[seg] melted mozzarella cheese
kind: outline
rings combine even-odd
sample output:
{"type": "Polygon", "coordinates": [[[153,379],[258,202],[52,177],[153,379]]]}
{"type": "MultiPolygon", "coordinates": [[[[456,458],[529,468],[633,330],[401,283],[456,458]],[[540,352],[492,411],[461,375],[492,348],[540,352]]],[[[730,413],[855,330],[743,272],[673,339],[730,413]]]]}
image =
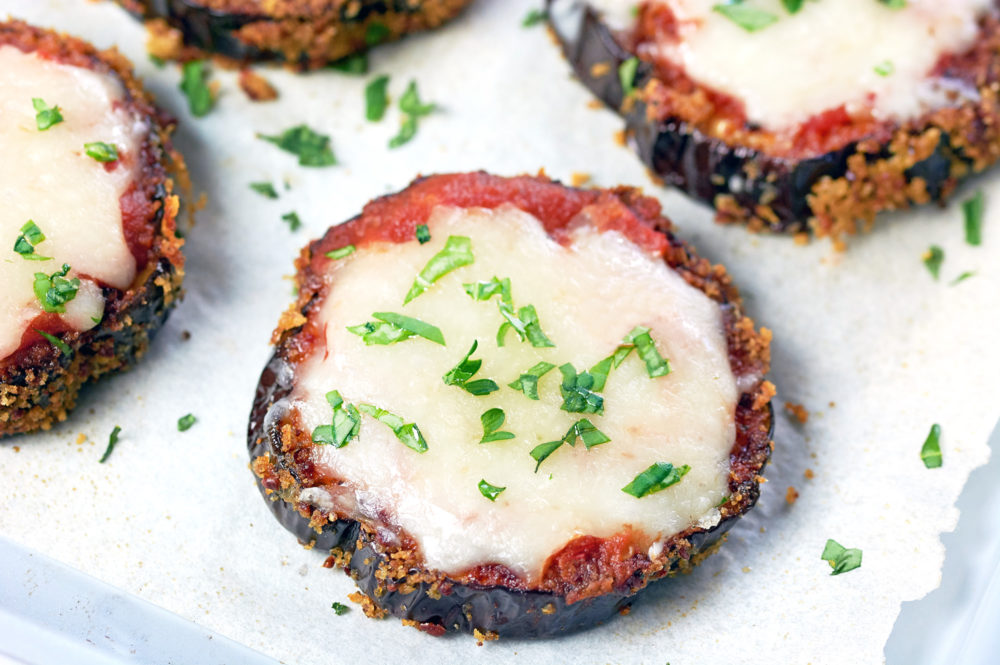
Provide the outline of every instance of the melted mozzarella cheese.
{"type": "Polygon", "coordinates": [[[419,425],[429,450],[420,455],[399,442],[388,427],[364,415],[359,438],[344,447],[315,446],[315,461],[346,481],[353,492],[320,493],[310,488],[299,497],[326,509],[355,510],[370,518],[390,518],[418,541],[428,566],[454,574],[486,562],[502,563],[529,580],[538,578],[547,559],[576,535],[613,536],[628,525],[650,538],[646,546],[698,523],[712,525],[720,518],[715,507],[726,494],[737,394],[718,305],[664,264],[614,231],[600,233],[585,225],[576,228],[567,247],[553,241],[533,216],[508,206],[494,211],[437,207],[430,220],[431,243],[370,244],[332,267],[332,288],[317,316],[326,327],[326,347],[300,367],[298,385],[289,402],[310,429],[331,422],[332,412],[323,395],[336,388],[349,404],[372,403],[419,425]],[[672,373],[652,380],[635,352],[611,373],[606,385],[604,416],[561,411],[560,372],[556,368],[541,378],[537,402],[506,386],[539,361],[571,363],[582,372],[610,354],[635,325],[648,326],[660,352],[671,361],[672,373]],[[494,340],[502,320],[495,301],[474,302],[461,284],[510,276],[514,306],[534,305],[553,348],[534,348],[510,332],[503,348],[494,340]],[[367,346],[345,327],[369,321],[374,311],[396,311],[441,327],[447,347],[416,337],[390,346],[367,346]],[[401,303],[416,275],[451,235],[470,236],[476,262],[445,276],[405,307],[401,303]],[[587,417],[612,440],[587,451],[582,443],[558,449],[536,471],[529,453],[538,444],[558,439],[581,417],[587,417]],[[621,491],[636,475],[657,461],[692,467],[679,484],[639,500],[621,491]],[[475,339],[480,343],[474,357],[484,360],[477,377],[495,379],[501,390],[478,398],[441,379],[462,358],[475,339]],[[481,414],[493,407],[503,408],[513,439],[482,444],[481,414]],[[476,486],[482,479],[507,489],[491,504],[476,486]]]}
{"type": "Polygon", "coordinates": [[[88,330],[102,317],[104,302],[99,283],[122,289],[129,288],[137,269],[124,237],[120,198],[134,178],[134,157],[111,170],[85,154],[83,144],[98,141],[116,144],[120,155],[137,155],[148,126],[119,105],[125,93],[120,81],[111,75],[61,64],[9,46],[0,46],[0,187],[0,319],[0,361],[16,350],[29,323],[43,312],[33,292],[34,272],[53,273],[66,263],[72,267],[69,277],[85,275],[77,297],[68,304],[62,320],[75,330],[88,330]],[[28,261],[12,250],[21,228],[29,219],[34,221],[47,237],[36,249],[37,254],[54,258],[50,261],[28,261]],[[60,108],[64,121],[44,131],[37,130],[33,97],[60,108]]]}
{"type": "MultiPolygon", "coordinates": [[[[779,18],[775,23],[751,33],[713,9],[718,0],[653,0],[657,4],[667,5],[678,19],[678,41],[660,44],[656,54],[682,66],[691,78],[744,102],[748,120],[772,131],[791,128],[817,114],[844,105],[849,112],[870,110],[877,119],[905,120],[977,92],[956,88],[956,84],[929,76],[942,55],[965,51],[976,37],[978,18],[991,8],[994,0],[908,0],[904,8],[894,10],[875,0],[806,1],[799,12],[790,16],[780,0],[747,0],[743,6],[759,9],[779,18]],[[875,70],[892,71],[882,76],[875,70]]],[[[621,8],[635,4],[621,0],[592,0],[592,4],[606,10],[615,22],[620,21],[621,8]]]]}

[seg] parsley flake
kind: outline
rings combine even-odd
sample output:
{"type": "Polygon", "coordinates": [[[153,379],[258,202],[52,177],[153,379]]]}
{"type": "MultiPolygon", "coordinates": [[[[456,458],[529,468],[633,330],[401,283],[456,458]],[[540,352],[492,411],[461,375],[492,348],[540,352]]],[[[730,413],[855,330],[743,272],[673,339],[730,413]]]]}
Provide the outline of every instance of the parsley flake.
{"type": "Polygon", "coordinates": [[[416,238],[420,244],[425,244],[431,240],[431,235],[427,224],[420,224],[416,226],[415,233],[416,238]]]}
{"type": "Polygon", "coordinates": [[[964,271],[957,277],[953,281],[949,283],[949,286],[955,286],[964,281],[976,275],[976,271],[964,271]]]}
{"type": "Polygon", "coordinates": [[[667,375],[671,372],[668,360],[664,359],[657,349],[650,335],[650,329],[643,326],[636,326],[623,340],[624,345],[632,344],[636,349],[640,358],[644,361],[649,377],[654,378],[667,375]]]}
{"type": "Polygon", "coordinates": [[[34,274],[33,290],[37,299],[46,313],[65,313],[65,304],[73,300],[76,296],[80,286],[79,278],[66,279],[65,276],[71,268],[68,264],[63,264],[61,269],[49,275],[39,272],[34,274]]]}
{"type": "Polygon", "coordinates": [[[962,203],[964,219],[965,237],[966,243],[972,246],[979,246],[981,243],[981,232],[984,203],[984,196],[982,190],[978,190],[976,194],[962,203]]]}
{"type": "Polygon", "coordinates": [[[28,220],[21,228],[18,237],[16,238],[13,250],[26,260],[42,261],[51,260],[52,257],[42,256],[36,253],[36,247],[47,238],[33,220],[28,220]]]}
{"type": "Polygon", "coordinates": [[[448,237],[444,247],[432,257],[418,275],[402,303],[405,305],[423,293],[437,280],[456,269],[474,263],[474,258],[471,247],[471,241],[469,237],[452,235],[448,237]]]}
{"type": "Polygon", "coordinates": [[[478,487],[481,494],[492,502],[495,502],[496,498],[507,488],[493,485],[489,483],[483,478],[478,484],[478,487]]]}
{"type": "Polygon", "coordinates": [[[572,364],[567,363],[558,367],[563,377],[560,389],[563,400],[561,410],[576,413],[588,413],[603,414],[604,408],[604,398],[592,390],[594,386],[594,377],[588,372],[577,373],[572,364]]]}
{"type": "Polygon", "coordinates": [[[67,357],[72,357],[73,352],[69,345],[59,338],[51,334],[38,329],[34,329],[37,333],[47,340],[52,346],[61,352],[61,354],[67,357]]]}
{"type": "Polygon", "coordinates": [[[634,84],[639,62],[638,58],[634,56],[622,62],[618,68],[618,74],[623,93],[623,97],[627,97],[635,91],[634,84]]]}
{"type": "Polygon", "coordinates": [[[821,555],[821,559],[828,561],[833,569],[830,575],[836,575],[856,569],[861,566],[862,558],[862,550],[854,548],[847,549],[832,539],[828,539],[821,555]]]}
{"type": "Polygon", "coordinates": [[[110,434],[108,444],[102,456],[99,460],[99,463],[105,463],[110,456],[113,450],[117,444],[119,439],[119,435],[122,431],[121,427],[116,425],[110,434]]]}
{"type": "Polygon", "coordinates": [[[119,158],[117,148],[115,145],[103,142],[90,142],[84,144],[84,149],[87,155],[99,162],[104,163],[116,162],[119,158]]]}
{"type": "Polygon", "coordinates": [[[372,316],[383,323],[371,322],[346,328],[350,332],[363,337],[366,345],[379,344],[383,345],[397,342],[416,335],[443,346],[446,345],[443,334],[438,327],[415,318],[389,312],[375,312],[372,316]]]}
{"type": "Polygon", "coordinates": [[[924,254],[922,259],[927,269],[931,274],[935,280],[939,279],[940,269],[944,259],[944,252],[942,248],[936,245],[932,245],[924,254]]]}
{"type": "Polygon", "coordinates": [[[362,75],[367,73],[368,69],[368,61],[366,53],[356,53],[344,57],[328,65],[329,68],[345,73],[353,75],[362,75]]]}
{"type": "Polygon", "coordinates": [[[366,117],[369,121],[375,122],[382,119],[388,105],[387,87],[390,79],[389,75],[382,75],[377,77],[368,83],[365,89],[366,117]]]}
{"type": "Polygon", "coordinates": [[[436,109],[435,103],[426,103],[421,102],[416,82],[411,80],[406,90],[399,100],[398,105],[404,115],[399,133],[389,141],[389,148],[396,148],[410,141],[416,134],[419,117],[428,115],[436,109]]]}
{"type": "Polygon", "coordinates": [[[361,421],[359,410],[353,405],[345,403],[338,391],[334,390],[326,393],[326,398],[332,409],[333,413],[332,425],[324,425],[318,426],[313,430],[312,437],[313,442],[320,445],[331,445],[337,448],[342,448],[359,435],[360,431],[361,421]]]}
{"type": "Polygon", "coordinates": [[[197,418],[193,414],[189,413],[178,419],[177,424],[178,431],[183,432],[189,429],[197,422],[197,418]]]}
{"type": "Polygon", "coordinates": [[[573,424],[561,439],[541,444],[530,451],[531,457],[536,460],[535,474],[537,472],[542,462],[564,444],[574,447],[578,438],[582,440],[587,450],[611,440],[587,419],[580,419],[573,424]]]}
{"type": "Polygon", "coordinates": [[[292,211],[281,216],[281,219],[288,224],[290,230],[293,232],[297,231],[302,226],[302,222],[296,212],[292,211]]]}
{"type": "Polygon", "coordinates": [[[522,392],[526,397],[532,400],[539,400],[538,389],[538,382],[541,377],[556,367],[553,363],[541,361],[521,374],[519,378],[507,385],[515,390],[522,392]]]}
{"type": "Polygon", "coordinates": [[[804,3],[804,0],[782,0],[782,4],[786,10],[790,14],[795,14],[800,11],[804,3]]]}
{"type": "Polygon", "coordinates": [[[350,608],[346,605],[336,601],[332,603],[331,608],[337,616],[341,616],[350,611],[350,608]]]}
{"type": "Polygon", "coordinates": [[[257,134],[258,138],[271,143],[283,150],[297,156],[299,165],[313,167],[323,167],[333,165],[337,163],[331,148],[329,136],[317,133],[306,125],[299,125],[285,131],[281,134],[272,136],[257,134]]]}
{"type": "Polygon", "coordinates": [[[893,62],[889,60],[885,60],[880,63],[874,67],[875,73],[882,77],[886,77],[891,75],[895,72],[895,68],[893,62]]]}
{"type": "Polygon", "coordinates": [[[251,190],[269,199],[276,199],[280,197],[273,185],[269,182],[257,182],[255,183],[250,183],[249,186],[251,190]]]}
{"type": "Polygon", "coordinates": [[[532,27],[547,20],[548,15],[546,11],[535,8],[529,11],[524,17],[521,23],[522,27],[532,27]]]}
{"type": "Polygon", "coordinates": [[[655,463],[635,477],[629,484],[622,488],[622,491],[637,498],[642,498],[646,496],[663,490],[679,482],[690,471],[690,466],[686,465],[676,467],[670,463],[655,463]]]}
{"type": "Polygon", "coordinates": [[[419,453],[427,452],[428,447],[427,443],[416,424],[412,423],[405,423],[401,417],[371,404],[359,404],[358,410],[374,418],[389,427],[400,441],[405,445],[419,453]]]}
{"type": "Polygon", "coordinates": [[[717,4],[712,7],[712,10],[724,16],[731,21],[748,32],[755,32],[769,26],[778,21],[778,16],[762,10],[741,4],[717,4]]]}
{"type": "Polygon", "coordinates": [[[391,30],[385,25],[374,21],[367,26],[364,39],[367,46],[375,46],[385,41],[391,34],[391,30]]]}
{"type": "Polygon", "coordinates": [[[492,408],[481,414],[481,421],[483,428],[483,435],[479,443],[485,443],[512,439],[516,437],[514,433],[506,431],[499,431],[503,425],[506,417],[504,411],[500,408],[492,408]]]}
{"type": "Polygon", "coordinates": [[[44,131],[57,124],[61,123],[64,119],[58,106],[49,107],[42,98],[32,98],[32,105],[36,112],[36,126],[39,131],[44,131]]]}
{"type": "Polygon", "coordinates": [[[205,115],[211,110],[213,103],[212,93],[207,83],[206,63],[202,60],[192,60],[183,64],[182,77],[179,87],[187,98],[190,112],[196,117],[201,117],[205,115]]]}
{"type": "Polygon", "coordinates": [[[513,329],[521,341],[528,340],[535,348],[555,347],[554,343],[544,334],[535,308],[531,305],[526,305],[515,312],[511,292],[511,286],[509,278],[500,279],[494,276],[491,280],[462,285],[465,290],[474,300],[481,301],[490,300],[494,295],[499,295],[498,308],[505,321],[498,330],[497,337],[497,346],[502,348],[505,344],[505,338],[507,331],[513,329]]]}
{"type": "Polygon", "coordinates": [[[338,260],[350,255],[356,251],[356,247],[352,244],[324,253],[326,257],[334,260],[338,260]]]}
{"type": "Polygon", "coordinates": [[[877,0],[882,4],[891,9],[900,9],[905,8],[907,3],[906,0],[877,0]]]}
{"type": "Polygon", "coordinates": [[[941,429],[940,425],[936,423],[932,425],[920,451],[920,457],[927,469],[942,467],[943,462],[943,458],[940,446],[940,441],[941,429]]]}
{"type": "Polygon", "coordinates": [[[499,386],[493,381],[489,379],[469,380],[479,371],[483,361],[478,359],[472,360],[471,356],[478,347],[478,341],[474,340],[473,344],[468,352],[458,364],[442,377],[445,385],[455,385],[460,387],[475,396],[483,396],[499,390],[499,386]]]}

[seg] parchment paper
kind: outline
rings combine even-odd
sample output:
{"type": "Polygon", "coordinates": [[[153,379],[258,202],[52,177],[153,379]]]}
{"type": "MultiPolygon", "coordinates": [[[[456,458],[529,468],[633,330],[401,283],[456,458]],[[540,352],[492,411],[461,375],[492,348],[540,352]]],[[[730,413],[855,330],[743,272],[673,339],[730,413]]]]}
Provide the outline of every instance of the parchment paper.
{"type": "Polygon", "coordinates": [[[234,72],[213,71],[221,86],[218,107],[202,120],[188,116],[174,65],[159,70],[145,57],[143,29],[112,4],[72,0],[1,0],[0,11],[74,32],[102,46],[119,45],[163,103],[183,121],[177,140],[209,202],[188,237],[187,295],[137,369],[88,388],[70,421],[48,433],[20,437],[1,445],[0,533],[288,663],[401,662],[475,662],[877,663],[902,601],[918,598],[938,586],[943,553],[938,536],[956,524],[955,501],[971,469],[987,461],[987,436],[999,416],[1000,173],[974,181],[958,192],[959,201],[981,186],[988,196],[983,246],[965,245],[959,205],[882,217],[874,234],[851,240],[849,252],[837,255],[825,241],[797,247],[790,238],[757,236],[712,224],[709,210],[651,183],[634,156],[611,139],[621,123],[610,111],[595,109],[543,28],[522,29],[520,21],[535,2],[483,0],[445,29],[377,50],[364,79],[331,72],[301,76],[265,70],[282,95],[277,103],[251,104],[236,87],[234,72]],[[345,575],[322,568],[324,553],[304,550],[271,518],[247,468],[244,431],[256,381],[270,351],[266,341],[291,296],[292,260],[303,243],[353,215],[372,197],[404,187],[416,174],[485,168],[504,175],[540,169],[559,178],[586,171],[597,185],[635,184],[663,200],[666,212],[706,257],[725,263],[741,286],[752,316],[775,332],[772,380],[779,386],[776,447],[759,506],[733,530],[726,546],[688,576],[657,585],[628,615],[572,637],[531,642],[509,640],[478,647],[467,637],[433,639],[393,620],[368,621],[358,609],[338,618],[329,608],[355,589],[345,575]],[[378,72],[391,74],[390,92],[397,100],[411,77],[443,110],[421,121],[417,138],[397,151],[385,147],[400,122],[395,108],[377,125],[364,121],[363,84],[378,72]],[[331,135],[339,166],[308,170],[253,134],[278,132],[301,122],[331,135]],[[820,555],[827,537],[864,551],[862,568],[834,578],[820,555]],[[926,470],[918,449],[933,422],[942,424],[943,469],[926,470]],[[932,280],[920,258],[932,242],[946,250],[941,281],[932,280]],[[812,413],[807,425],[791,424],[779,406],[786,400],[802,403],[812,413]],[[274,181],[282,198],[270,202],[247,189],[249,181],[274,181]],[[96,463],[115,424],[123,427],[122,440],[106,465],[96,463]],[[279,216],[297,210],[305,227],[292,234],[279,216]],[[190,431],[178,433],[176,419],[191,411],[199,421],[190,431]],[[954,287],[947,282],[968,269],[976,275],[954,287]],[[789,485],[802,494],[792,506],[784,500],[789,485]]]}

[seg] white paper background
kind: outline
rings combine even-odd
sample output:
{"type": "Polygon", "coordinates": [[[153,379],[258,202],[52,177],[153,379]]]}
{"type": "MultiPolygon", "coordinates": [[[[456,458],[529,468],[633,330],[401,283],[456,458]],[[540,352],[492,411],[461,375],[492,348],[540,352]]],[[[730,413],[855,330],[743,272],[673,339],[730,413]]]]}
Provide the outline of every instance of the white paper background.
{"type": "Polygon", "coordinates": [[[142,29],[114,5],[76,0],[0,0],[0,12],[71,31],[101,46],[119,45],[166,107],[182,119],[177,141],[209,203],[188,237],[187,295],[138,369],[88,389],[71,421],[51,431],[0,444],[5,491],[0,499],[0,533],[288,663],[307,664],[366,660],[440,663],[470,657],[481,663],[549,661],[683,663],[877,663],[902,601],[918,598],[937,586],[943,554],[939,533],[953,528],[958,515],[953,505],[970,470],[987,461],[987,437],[1000,414],[1000,314],[1000,173],[965,186],[957,199],[983,186],[988,200],[983,247],[965,246],[959,206],[883,217],[874,234],[853,240],[848,254],[836,255],[826,242],[800,248],[787,238],[757,236],[711,224],[708,210],[651,184],[634,156],[611,140],[621,123],[611,112],[588,108],[589,94],[569,76],[569,67],[542,28],[522,29],[519,21],[536,2],[483,0],[444,30],[377,50],[366,79],[325,72],[306,76],[264,70],[282,94],[277,103],[252,104],[237,90],[233,72],[214,72],[222,87],[218,107],[204,119],[191,119],[177,90],[177,68],[156,69],[144,56],[142,29]],[[549,641],[504,641],[479,648],[467,637],[434,639],[393,621],[369,621],[357,610],[337,618],[328,607],[355,589],[343,574],[321,568],[323,553],[303,550],[270,516],[247,468],[244,431],[256,380],[268,356],[269,333],[291,298],[292,261],[302,244],[355,213],[372,197],[402,188],[417,174],[484,168],[505,175],[540,169],[565,180],[575,171],[590,173],[597,185],[635,184],[661,199],[683,235],[708,257],[726,264],[741,286],[751,315],[775,332],[772,378],[782,400],[802,402],[813,414],[806,426],[792,425],[778,408],[777,444],[760,504],[732,533],[728,545],[689,576],[660,584],[635,606],[630,616],[578,635],[549,641]],[[416,140],[396,151],[385,148],[398,126],[397,109],[376,125],[363,120],[363,84],[378,72],[391,74],[390,92],[397,98],[412,77],[442,111],[422,121],[416,140]],[[304,123],[331,135],[340,166],[310,170],[253,136],[304,123]],[[864,550],[863,568],[835,578],[819,556],[827,537],[864,550]],[[918,451],[932,422],[942,423],[945,467],[927,471],[918,451]],[[931,242],[946,250],[941,282],[933,282],[919,258],[931,242]],[[246,183],[267,179],[292,185],[276,202],[249,192],[246,183]],[[114,424],[123,426],[123,438],[107,465],[96,464],[114,424]],[[293,235],[279,218],[296,210],[306,226],[293,235]],[[176,419],[189,411],[200,419],[191,431],[177,433],[176,419]],[[968,269],[977,275],[953,288],[947,281],[968,269]],[[792,507],[783,498],[789,484],[802,493],[792,507]]]}

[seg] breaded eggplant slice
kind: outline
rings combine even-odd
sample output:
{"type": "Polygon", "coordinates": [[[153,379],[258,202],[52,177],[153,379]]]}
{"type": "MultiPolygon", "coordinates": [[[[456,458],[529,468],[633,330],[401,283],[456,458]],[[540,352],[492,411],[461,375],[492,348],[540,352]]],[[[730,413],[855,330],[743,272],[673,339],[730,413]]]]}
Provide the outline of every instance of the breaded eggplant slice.
{"type": "Polygon", "coordinates": [[[458,14],[472,0],[116,0],[134,15],[153,22],[150,26],[155,55],[174,58],[185,57],[170,36],[170,29],[178,31],[185,46],[243,61],[279,60],[296,69],[316,69],[381,43],[398,39],[407,34],[438,27],[458,14]]]}
{"type": "Polygon", "coordinates": [[[595,95],[625,116],[628,138],[645,164],[664,181],[715,207],[719,222],[744,222],[750,229],[831,236],[839,246],[844,237],[870,227],[878,212],[947,199],[961,179],[991,166],[1000,154],[1000,23],[996,0],[963,0],[954,4],[912,0],[900,8],[867,0],[803,4],[793,16],[778,1],[762,0],[751,9],[766,8],[770,23],[751,32],[728,18],[708,0],[649,0],[639,3],[637,14],[627,14],[624,0],[549,0],[550,21],[577,76],[595,95]],[[633,94],[624,95],[622,79],[633,86],[633,94]]]}
{"type": "Polygon", "coordinates": [[[0,262],[0,437],[51,427],[68,416],[83,384],[110,372],[127,368],[146,351],[151,339],[179,297],[183,271],[182,242],[174,233],[179,204],[169,173],[186,178],[183,162],[169,144],[175,121],[160,113],[133,74],[130,62],[115,50],[99,51],[82,40],[16,21],[0,22],[0,148],[5,156],[0,167],[2,258],[0,262]]]}
{"type": "Polygon", "coordinates": [[[432,634],[462,630],[485,640],[498,636],[544,637],[593,626],[628,606],[648,583],[688,569],[721,542],[721,536],[758,500],[760,473],[771,453],[769,330],[755,330],[725,269],[700,258],[674,235],[657,202],[632,188],[580,190],[540,177],[501,178],[481,172],[423,177],[402,192],[375,200],[359,215],[306,246],[297,262],[298,299],[282,317],[274,336],[276,349],[258,384],[248,430],[251,467],[275,517],[302,541],[327,552],[359,584],[362,604],[369,616],[392,614],[432,634]]]}

